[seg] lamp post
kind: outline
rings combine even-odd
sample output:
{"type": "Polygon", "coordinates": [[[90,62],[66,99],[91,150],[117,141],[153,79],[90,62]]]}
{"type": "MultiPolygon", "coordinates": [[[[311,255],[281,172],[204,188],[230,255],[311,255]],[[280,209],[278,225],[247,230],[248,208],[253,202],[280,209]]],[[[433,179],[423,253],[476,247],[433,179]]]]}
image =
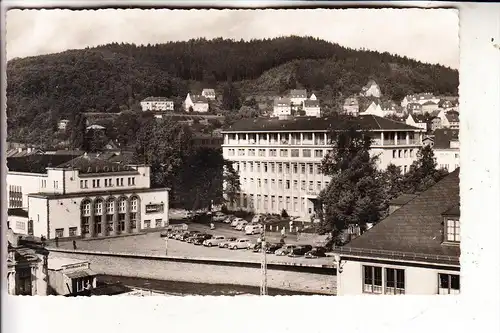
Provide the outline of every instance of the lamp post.
{"type": "Polygon", "coordinates": [[[260,295],[263,296],[267,295],[267,266],[266,249],[265,230],[265,226],[263,229],[262,227],[261,238],[260,237],[261,243],[262,258],[261,267],[261,282],[260,295]]]}

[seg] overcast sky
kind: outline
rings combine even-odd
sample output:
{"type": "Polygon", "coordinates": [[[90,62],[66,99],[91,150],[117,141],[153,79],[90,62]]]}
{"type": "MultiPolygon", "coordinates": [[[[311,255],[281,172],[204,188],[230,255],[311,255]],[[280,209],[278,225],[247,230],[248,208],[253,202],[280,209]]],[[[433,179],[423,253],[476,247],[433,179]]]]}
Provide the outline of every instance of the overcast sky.
{"type": "Polygon", "coordinates": [[[7,59],[59,52],[69,49],[76,49],[114,42],[127,42],[139,44],[158,43],[201,37],[209,39],[217,37],[240,39],[263,38],[292,35],[311,36],[338,43],[351,48],[364,48],[403,55],[425,62],[442,64],[454,68],[459,67],[459,22],[458,11],[441,9],[352,9],[346,10],[336,9],[316,10],[226,10],[116,10],[111,9],[92,11],[48,10],[11,10],[7,12],[7,59]]]}

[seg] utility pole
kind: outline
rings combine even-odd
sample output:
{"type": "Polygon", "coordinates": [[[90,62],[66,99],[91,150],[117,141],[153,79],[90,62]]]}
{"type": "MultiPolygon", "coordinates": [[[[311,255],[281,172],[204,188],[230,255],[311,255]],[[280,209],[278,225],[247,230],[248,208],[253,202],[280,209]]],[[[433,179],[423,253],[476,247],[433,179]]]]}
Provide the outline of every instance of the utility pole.
{"type": "Polygon", "coordinates": [[[267,266],[266,249],[265,228],[265,224],[262,224],[263,228],[263,230],[261,234],[261,249],[262,253],[261,272],[261,282],[260,295],[262,296],[266,296],[267,294],[267,266]]]}

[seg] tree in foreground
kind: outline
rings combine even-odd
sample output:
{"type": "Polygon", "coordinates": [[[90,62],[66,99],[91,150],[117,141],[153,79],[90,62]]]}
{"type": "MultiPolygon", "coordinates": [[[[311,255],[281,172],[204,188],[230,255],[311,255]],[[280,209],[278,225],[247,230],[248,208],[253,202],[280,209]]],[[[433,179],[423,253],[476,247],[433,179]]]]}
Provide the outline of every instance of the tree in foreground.
{"type": "Polygon", "coordinates": [[[448,174],[447,170],[443,169],[437,169],[437,164],[435,160],[433,151],[430,146],[424,146],[419,151],[417,155],[418,159],[411,164],[409,172],[405,175],[403,180],[405,193],[415,193],[422,192],[432,186],[448,174]]]}
{"type": "Polygon", "coordinates": [[[320,232],[343,231],[351,224],[358,224],[363,231],[368,223],[377,223],[382,215],[385,194],[383,188],[380,175],[376,165],[377,157],[369,154],[372,140],[368,133],[360,130],[349,123],[347,129],[331,133],[333,148],[332,153],[326,156],[322,163],[322,172],[332,178],[328,186],[321,192],[319,197],[324,209],[320,214],[320,232]]]}

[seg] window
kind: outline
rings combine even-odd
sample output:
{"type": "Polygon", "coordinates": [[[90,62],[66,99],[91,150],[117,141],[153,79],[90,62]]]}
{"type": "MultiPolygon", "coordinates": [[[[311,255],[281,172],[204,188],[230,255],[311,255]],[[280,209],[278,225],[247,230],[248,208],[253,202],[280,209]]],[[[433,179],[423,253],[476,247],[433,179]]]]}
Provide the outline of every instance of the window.
{"type": "Polygon", "coordinates": [[[446,222],[446,241],[453,242],[460,242],[460,221],[457,219],[447,219],[446,222]]]}
{"type": "Polygon", "coordinates": [[[301,174],[303,174],[304,175],[306,171],[306,167],[305,164],[301,164],[301,174]]]}
{"type": "Polygon", "coordinates": [[[131,212],[130,215],[130,220],[131,228],[135,229],[137,226],[137,213],[135,212],[131,212]]]}
{"type": "Polygon", "coordinates": [[[315,157],[318,158],[322,158],[323,156],[323,150],[315,150],[315,157]]]}
{"type": "Polygon", "coordinates": [[[311,174],[312,176],[313,172],[313,164],[310,164],[308,165],[309,169],[309,174],[311,174]]]}
{"type": "Polygon", "coordinates": [[[303,157],[311,157],[311,150],[309,149],[303,149],[302,154],[303,157]]]}
{"type": "Polygon", "coordinates": [[[296,190],[298,189],[298,182],[299,181],[295,180],[293,182],[293,189],[296,190]]]}
{"type": "Polygon", "coordinates": [[[382,267],[363,266],[363,292],[371,294],[382,294],[382,267]]]}
{"type": "Polygon", "coordinates": [[[319,174],[317,175],[321,174],[321,164],[315,164],[316,174],[319,174]]]}
{"type": "Polygon", "coordinates": [[[256,172],[260,172],[260,163],[258,162],[256,162],[256,172]]]}
{"type": "Polygon", "coordinates": [[[234,156],[235,154],[235,150],[233,149],[229,149],[228,152],[229,157],[230,156],[234,156]]]}
{"type": "Polygon", "coordinates": [[[280,157],[288,157],[288,150],[286,149],[280,149],[280,157]]]}
{"type": "Polygon", "coordinates": [[[84,181],[82,180],[80,180],[80,188],[84,188],[84,181]]]}
{"type": "Polygon", "coordinates": [[[107,201],[106,204],[106,213],[109,214],[113,214],[114,212],[114,202],[112,201],[107,201]]]}
{"type": "Polygon", "coordinates": [[[257,178],[257,187],[260,188],[261,186],[261,179],[259,178],[257,178]]]}
{"type": "Polygon", "coordinates": [[[453,294],[451,295],[459,294],[460,292],[460,276],[455,274],[441,274],[440,272],[439,277],[439,287],[438,294],[442,295],[446,295],[453,294]]]}
{"type": "Polygon", "coordinates": [[[57,228],[59,229],[55,229],[55,237],[60,238],[64,237],[64,228],[57,228]]]}
{"type": "Polygon", "coordinates": [[[283,171],[283,167],[282,163],[278,163],[278,173],[282,173],[283,171]]]}
{"type": "Polygon", "coordinates": [[[268,179],[264,179],[264,188],[267,189],[268,189],[268,179]]]}
{"type": "Polygon", "coordinates": [[[120,186],[123,186],[123,180],[125,179],[121,178],[120,179],[120,186]]]}
{"type": "Polygon", "coordinates": [[[263,167],[263,172],[267,173],[268,171],[268,166],[267,162],[263,162],[265,163],[262,163],[263,167]]]}
{"type": "Polygon", "coordinates": [[[410,149],[409,152],[409,156],[412,157],[413,157],[413,149],[410,149]]]}
{"type": "Polygon", "coordinates": [[[90,202],[85,202],[83,205],[83,213],[82,211],[83,216],[90,216],[91,208],[90,209],[91,205],[90,202]]]}
{"type": "Polygon", "coordinates": [[[20,186],[13,185],[9,185],[9,208],[21,208],[23,205],[22,187],[20,186]]]}
{"type": "Polygon", "coordinates": [[[246,172],[246,162],[242,162],[242,171],[245,172],[246,172]]]}
{"type": "Polygon", "coordinates": [[[280,178],[278,181],[278,188],[279,190],[283,189],[283,182],[280,178]]]}
{"type": "Polygon", "coordinates": [[[138,201],[139,200],[135,197],[130,200],[130,211],[133,212],[137,212],[138,201]]]}
{"type": "Polygon", "coordinates": [[[288,174],[290,173],[290,164],[288,163],[284,163],[285,167],[285,171],[287,175],[288,174]]]}
{"type": "Polygon", "coordinates": [[[69,230],[69,237],[73,237],[77,236],[77,227],[70,227],[69,230]]]}
{"type": "Polygon", "coordinates": [[[144,228],[147,229],[151,228],[151,220],[144,220],[144,228]]]}
{"type": "Polygon", "coordinates": [[[277,150],[275,149],[270,149],[269,152],[269,156],[272,157],[276,157],[277,155],[277,150]]]}
{"type": "Polygon", "coordinates": [[[273,162],[270,163],[271,173],[275,173],[275,163],[273,162]]]}
{"type": "MultiPolygon", "coordinates": [[[[255,149],[249,149],[248,152],[248,156],[255,156],[255,149]]],[[[239,149],[242,151],[242,155],[239,156],[244,156],[244,149],[239,149]]]]}
{"type": "Polygon", "coordinates": [[[313,191],[314,182],[313,181],[309,181],[309,188],[308,189],[309,191],[313,191]]]}
{"type": "Polygon", "coordinates": [[[162,221],[163,223],[162,219],[155,219],[155,227],[158,228],[162,227],[162,221]]]}
{"type": "Polygon", "coordinates": [[[93,178],[92,183],[93,188],[97,187],[96,186],[96,180],[94,179],[93,178]]]}
{"type": "Polygon", "coordinates": [[[298,199],[299,198],[295,197],[293,199],[293,204],[294,208],[293,206],[295,212],[298,212],[299,207],[298,203],[298,199]]]}
{"type": "Polygon", "coordinates": [[[396,158],[397,156],[397,150],[394,150],[392,151],[393,155],[392,153],[393,156],[391,157],[396,158]]]}
{"type": "Polygon", "coordinates": [[[116,180],[116,186],[119,186],[120,185],[120,181],[118,177],[116,180]]]}
{"type": "Polygon", "coordinates": [[[317,190],[318,192],[321,191],[321,181],[317,181],[317,190]]]}
{"type": "Polygon", "coordinates": [[[250,178],[250,184],[252,188],[254,185],[254,179],[252,178],[250,178]]]}
{"type": "Polygon", "coordinates": [[[398,158],[402,158],[403,157],[402,154],[403,151],[402,150],[398,150],[398,158]]]}
{"type": "Polygon", "coordinates": [[[298,165],[295,163],[291,164],[293,165],[293,173],[296,174],[298,173],[298,165]]]}
{"type": "Polygon", "coordinates": [[[119,201],[118,205],[118,209],[119,213],[125,213],[126,211],[126,200],[125,198],[121,198],[119,201]]]}
{"type": "Polygon", "coordinates": [[[299,149],[291,149],[291,157],[299,157],[299,149]]]}
{"type": "Polygon", "coordinates": [[[271,179],[271,188],[274,190],[276,188],[276,184],[275,179],[271,179]]]}
{"type": "Polygon", "coordinates": [[[265,149],[259,149],[259,156],[261,157],[265,157],[265,149]]]}
{"type": "Polygon", "coordinates": [[[385,268],[385,279],[386,277],[385,286],[385,294],[396,295],[405,294],[405,273],[403,269],[385,268]]]}
{"type": "Polygon", "coordinates": [[[407,158],[408,156],[408,150],[405,149],[404,152],[404,158],[407,158]]]}
{"type": "MultiPolygon", "coordinates": [[[[238,156],[245,156],[245,150],[243,149],[238,149],[238,156]]],[[[254,156],[254,154],[252,155],[250,155],[250,151],[251,151],[253,150],[249,150],[249,154],[250,156],[254,156]]]]}
{"type": "Polygon", "coordinates": [[[253,172],[253,162],[249,162],[249,172],[253,172]]]}
{"type": "Polygon", "coordinates": [[[306,181],[302,180],[301,183],[301,190],[305,190],[306,188],[306,181]]]}

